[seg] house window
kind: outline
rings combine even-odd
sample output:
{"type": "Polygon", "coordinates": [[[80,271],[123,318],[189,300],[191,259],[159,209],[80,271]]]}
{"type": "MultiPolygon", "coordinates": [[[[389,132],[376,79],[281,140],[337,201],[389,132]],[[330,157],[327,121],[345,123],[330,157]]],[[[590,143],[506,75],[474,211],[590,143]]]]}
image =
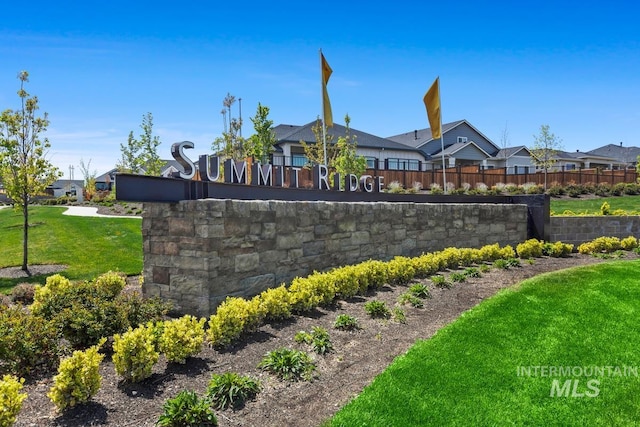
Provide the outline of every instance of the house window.
{"type": "Polygon", "coordinates": [[[365,157],[366,161],[366,167],[369,169],[376,169],[377,167],[377,159],[374,157],[365,157]]]}
{"type": "Polygon", "coordinates": [[[467,141],[467,137],[458,136],[457,138],[457,142],[460,143],[466,143],[467,141]]]}
{"type": "Polygon", "coordinates": [[[406,159],[389,158],[387,161],[387,170],[403,170],[420,171],[420,161],[411,159],[406,159]]]}
{"type": "Polygon", "coordinates": [[[306,156],[298,154],[293,154],[292,157],[292,166],[295,167],[304,167],[308,162],[306,156]]]}

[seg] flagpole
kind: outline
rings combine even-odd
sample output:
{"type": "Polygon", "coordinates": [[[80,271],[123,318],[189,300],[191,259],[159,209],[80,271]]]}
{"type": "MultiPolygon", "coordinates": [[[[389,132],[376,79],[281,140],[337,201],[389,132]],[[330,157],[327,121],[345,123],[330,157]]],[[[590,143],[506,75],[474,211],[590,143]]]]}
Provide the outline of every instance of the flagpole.
{"type": "Polygon", "coordinates": [[[322,53],[321,47],[319,50],[320,70],[321,91],[322,107],[322,129],[323,149],[324,165],[327,166],[327,157],[326,136],[326,128],[325,105],[324,94],[325,88],[323,72],[322,53]]]}

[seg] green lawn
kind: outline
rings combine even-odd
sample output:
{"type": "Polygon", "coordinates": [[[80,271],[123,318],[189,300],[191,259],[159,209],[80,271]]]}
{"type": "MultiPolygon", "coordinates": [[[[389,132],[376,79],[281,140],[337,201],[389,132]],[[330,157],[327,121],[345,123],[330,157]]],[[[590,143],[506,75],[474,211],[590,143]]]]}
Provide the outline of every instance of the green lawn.
{"type": "MultiPolygon", "coordinates": [[[[141,218],[131,218],[79,217],[62,215],[66,207],[53,207],[35,206],[30,208],[29,251],[29,265],[40,264],[64,264],[70,266],[62,274],[73,280],[89,280],[109,270],[121,271],[127,274],[139,274],[142,270],[142,251],[141,218]]],[[[9,208],[0,209],[0,233],[2,240],[0,247],[0,267],[22,266],[22,213],[9,208]]],[[[18,283],[28,281],[36,283],[44,283],[45,277],[33,277],[29,280],[0,278],[0,292],[6,292],[18,283]]]]}
{"type": "Polygon", "coordinates": [[[557,214],[562,214],[565,210],[569,210],[577,214],[581,213],[592,214],[601,214],[600,208],[605,201],[609,203],[611,212],[618,209],[629,211],[640,211],[640,194],[633,196],[615,196],[602,198],[582,199],[578,198],[574,199],[557,199],[551,198],[551,211],[557,214]]]}
{"type": "Polygon", "coordinates": [[[339,412],[327,425],[336,426],[453,426],[551,425],[564,426],[637,425],[640,413],[640,379],[637,374],[640,363],[638,317],[640,313],[640,261],[618,261],[595,266],[583,267],[542,275],[524,282],[516,289],[506,290],[469,311],[428,340],[418,342],[404,355],[398,358],[358,397],[339,412]],[[588,368],[607,367],[632,368],[626,375],[588,375],[588,368]],[[550,375],[535,366],[560,369],[569,367],[578,373],[565,376],[550,375]],[[568,388],[557,394],[567,383],[568,388]]]}

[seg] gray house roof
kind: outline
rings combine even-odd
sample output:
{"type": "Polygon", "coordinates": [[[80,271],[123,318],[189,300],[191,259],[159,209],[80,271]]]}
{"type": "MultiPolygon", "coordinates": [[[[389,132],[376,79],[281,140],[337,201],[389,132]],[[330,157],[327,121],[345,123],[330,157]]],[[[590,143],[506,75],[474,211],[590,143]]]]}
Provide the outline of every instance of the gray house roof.
{"type": "Polygon", "coordinates": [[[494,157],[499,158],[509,158],[523,152],[523,154],[527,156],[531,156],[531,154],[527,147],[522,145],[520,146],[502,148],[494,157]]]}
{"type": "MultiPolygon", "coordinates": [[[[273,128],[277,140],[276,146],[282,143],[299,143],[300,140],[310,143],[314,143],[316,138],[312,128],[316,125],[316,121],[314,121],[302,126],[281,124],[273,128]]],[[[407,151],[415,152],[416,150],[404,144],[363,132],[353,128],[350,128],[351,135],[356,137],[357,146],[361,148],[388,149],[388,150],[407,151]]],[[[337,142],[337,138],[346,135],[346,127],[336,123],[332,127],[327,129],[327,135],[334,135],[333,143],[337,142]]]]}
{"type": "MultiPolygon", "coordinates": [[[[425,128],[397,135],[387,137],[387,139],[415,148],[417,148],[433,140],[431,132],[431,128],[425,128]]],[[[442,133],[445,134],[467,120],[458,120],[458,121],[442,124],[442,133]]]]}
{"type": "Polygon", "coordinates": [[[640,154],[640,147],[631,146],[625,147],[621,145],[609,144],[589,151],[587,153],[592,155],[612,158],[623,164],[637,164],[637,158],[640,154]]]}

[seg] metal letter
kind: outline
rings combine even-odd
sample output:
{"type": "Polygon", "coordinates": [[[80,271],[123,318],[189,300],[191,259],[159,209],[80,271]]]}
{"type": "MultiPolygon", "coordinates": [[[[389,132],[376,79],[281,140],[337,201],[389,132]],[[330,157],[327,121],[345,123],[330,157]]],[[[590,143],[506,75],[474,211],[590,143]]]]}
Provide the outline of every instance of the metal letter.
{"type": "Polygon", "coordinates": [[[266,185],[271,186],[273,185],[272,174],[272,165],[268,164],[266,165],[262,165],[258,162],[252,165],[251,185],[259,185],[257,186],[266,185]]]}
{"type": "Polygon", "coordinates": [[[199,167],[200,177],[202,181],[207,181],[214,182],[218,180],[220,176],[220,160],[218,156],[206,155],[199,155],[199,167]]]}
{"type": "Polygon", "coordinates": [[[371,175],[363,175],[360,179],[360,185],[361,191],[369,193],[373,193],[373,179],[371,175]]]}
{"type": "Polygon", "coordinates": [[[224,172],[225,176],[225,182],[230,183],[247,184],[247,165],[246,161],[237,162],[232,159],[225,160],[225,168],[224,172]],[[240,170],[237,168],[240,167],[240,170]]]}
{"type": "Polygon", "coordinates": [[[326,165],[314,165],[313,168],[313,181],[314,189],[323,190],[328,190],[330,189],[328,181],[328,169],[326,165]]]}
{"type": "Polygon", "coordinates": [[[184,148],[194,148],[194,143],[189,141],[185,141],[181,142],[172,144],[171,149],[171,153],[173,157],[183,168],[185,172],[175,172],[173,176],[178,178],[189,179],[193,178],[195,174],[195,165],[184,153],[184,148]]]}

